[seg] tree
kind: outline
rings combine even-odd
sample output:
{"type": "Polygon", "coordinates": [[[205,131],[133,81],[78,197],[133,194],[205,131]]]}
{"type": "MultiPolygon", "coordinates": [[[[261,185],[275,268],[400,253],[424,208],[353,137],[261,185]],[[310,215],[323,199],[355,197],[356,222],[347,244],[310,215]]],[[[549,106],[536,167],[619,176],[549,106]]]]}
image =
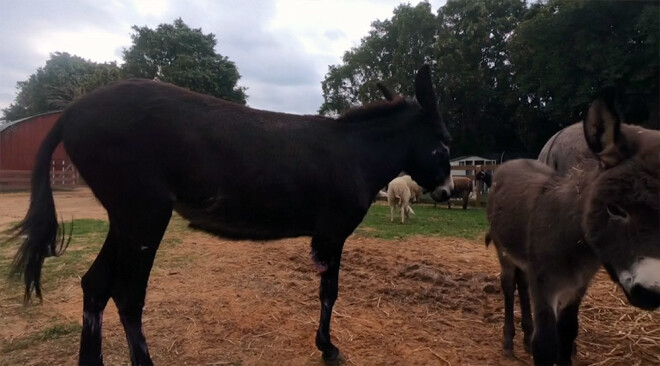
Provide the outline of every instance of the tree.
{"type": "Polygon", "coordinates": [[[56,52],[51,55],[45,66],[40,68],[25,81],[21,81],[17,83],[18,94],[14,102],[9,107],[2,110],[5,119],[9,121],[27,117],[33,115],[55,110],[60,110],[80,96],[101,86],[120,78],[120,70],[116,63],[95,63],[65,52],[56,52]]]}
{"type": "Polygon", "coordinates": [[[320,114],[335,115],[352,106],[362,103],[383,99],[382,94],[375,85],[374,81],[382,81],[396,92],[405,95],[414,95],[413,82],[416,71],[422,64],[431,62],[436,26],[436,19],[431,10],[431,5],[425,1],[415,6],[405,4],[397,7],[391,20],[373,22],[369,35],[362,39],[360,46],[344,53],[342,65],[337,66],[331,65],[322,84],[324,102],[319,110],[320,114]]]}
{"type": "MultiPolygon", "coordinates": [[[[660,31],[659,20],[660,14],[658,2],[642,2],[550,0],[547,4],[533,5],[525,20],[519,25],[509,44],[511,58],[516,71],[515,79],[517,99],[520,103],[517,112],[519,132],[528,143],[531,150],[538,150],[551,134],[563,127],[580,119],[580,114],[600,88],[612,85],[627,89],[631,99],[642,99],[642,104],[650,104],[651,112],[655,114],[651,127],[657,128],[657,117],[660,58],[658,38],[660,31]]],[[[635,115],[628,113],[627,120],[631,122],[642,122],[649,114],[643,113],[635,115]]]]}
{"type": "Polygon", "coordinates": [[[509,151],[520,151],[524,149],[522,142],[516,136],[513,115],[515,109],[511,99],[513,70],[505,44],[525,13],[525,4],[523,0],[457,0],[449,2],[438,11],[438,34],[434,57],[436,61],[435,72],[437,80],[436,84],[441,98],[440,108],[454,140],[452,150],[458,153],[479,153],[509,151]]]}
{"type": "Polygon", "coordinates": [[[319,111],[322,114],[336,114],[350,106],[383,98],[371,81],[381,80],[401,94],[414,95],[412,82],[415,70],[424,63],[429,63],[433,66],[434,83],[440,97],[440,107],[454,140],[451,148],[454,153],[476,153],[520,149],[522,144],[516,137],[512,116],[515,109],[509,97],[511,93],[511,79],[513,74],[506,50],[506,41],[524,13],[525,5],[524,0],[483,0],[477,1],[460,0],[449,2],[439,10],[437,18],[432,12],[430,4],[423,2],[415,6],[401,5],[395,9],[392,20],[372,22],[372,29],[359,46],[344,54],[342,65],[330,66],[322,85],[324,102],[319,111]]]}
{"type": "Polygon", "coordinates": [[[125,62],[121,68],[125,77],[137,77],[165,81],[194,91],[211,95],[245,105],[246,101],[245,87],[236,86],[240,76],[234,63],[225,57],[215,53],[214,48],[217,43],[215,36],[211,33],[204,35],[200,29],[191,29],[179,18],[172,24],[161,24],[154,30],[144,27],[132,26],[134,32],[131,36],[133,44],[130,48],[124,50],[123,55],[125,62]]]}

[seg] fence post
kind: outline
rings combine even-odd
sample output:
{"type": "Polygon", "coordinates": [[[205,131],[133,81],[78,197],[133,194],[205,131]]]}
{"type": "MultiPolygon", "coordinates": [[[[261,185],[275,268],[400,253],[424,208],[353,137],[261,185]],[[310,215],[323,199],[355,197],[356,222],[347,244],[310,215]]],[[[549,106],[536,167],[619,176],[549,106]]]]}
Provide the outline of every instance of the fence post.
{"type": "MultiPolygon", "coordinates": [[[[483,188],[483,182],[482,180],[478,180],[474,179],[476,180],[477,191],[476,192],[476,206],[478,209],[481,205],[481,196],[483,188]]],[[[476,167],[475,174],[475,178],[476,178],[476,176],[478,173],[483,171],[483,167],[481,165],[477,165],[476,167]]]]}

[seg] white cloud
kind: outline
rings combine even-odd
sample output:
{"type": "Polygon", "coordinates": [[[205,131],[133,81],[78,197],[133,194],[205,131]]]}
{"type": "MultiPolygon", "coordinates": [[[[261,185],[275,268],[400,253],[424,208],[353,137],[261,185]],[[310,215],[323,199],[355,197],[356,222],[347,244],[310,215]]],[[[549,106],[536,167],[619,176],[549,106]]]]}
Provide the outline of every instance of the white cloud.
{"type": "Polygon", "coordinates": [[[128,34],[124,35],[106,31],[101,29],[96,29],[86,28],[76,32],[62,31],[49,32],[48,34],[42,33],[35,34],[29,40],[34,50],[40,55],[47,59],[51,53],[58,51],[63,52],[67,52],[95,62],[100,62],[121,61],[121,54],[117,54],[117,49],[124,45],[129,45],[131,41],[128,34]]]}
{"type": "Polygon", "coordinates": [[[284,31],[296,36],[309,53],[334,56],[339,61],[344,52],[358,45],[361,38],[367,35],[372,22],[379,19],[391,18],[396,2],[388,1],[375,2],[355,0],[314,1],[298,0],[279,0],[277,4],[275,15],[268,28],[274,31],[284,31]],[[328,33],[334,35],[334,37],[328,37],[328,33]]]}
{"type": "MultiPolygon", "coordinates": [[[[107,0],[103,1],[69,0],[62,2],[45,2],[41,0],[23,0],[5,5],[0,13],[0,88],[0,108],[6,108],[14,99],[16,82],[25,80],[47,61],[50,53],[58,51],[73,54],[96,62],[117,61],[121,64],[122,50],[130,46],[131,26],[136,25],[152,28],[180,17],[191,28],[201,28],[204,33],[214,33],[218,42],[216,51],[235,62],[242,76],[239,85],[248,87],[248,104],[254,108],[309,114],[316,113],[322,102],[321,84],[329,65],[340,63],[344,52],[357,45],[367,35],[373,20],[391,18],[394,8],[406,0],[198,0],[107,0]]],[[[434,11],[446,0],[431,0],[434,11]]]]}
{"type": "Polygon", "coordinates": [[[162,17],[168,10],[169,8],[169,2],[164,0],[132,0],[132,5],[140,16],[162,17]]]}

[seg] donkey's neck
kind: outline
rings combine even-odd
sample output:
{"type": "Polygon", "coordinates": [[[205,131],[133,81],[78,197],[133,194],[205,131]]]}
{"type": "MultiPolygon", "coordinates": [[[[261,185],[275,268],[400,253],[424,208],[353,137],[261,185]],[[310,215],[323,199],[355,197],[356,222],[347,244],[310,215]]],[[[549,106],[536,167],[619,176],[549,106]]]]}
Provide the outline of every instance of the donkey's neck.
{"type": "MultiPolygon", "coordinates": [[[[570,171],[565,175],[557,178],[557,192],[559,196],[557,198],[565,202],[566,207],[569,207],[573,212],[574,217],[582,218],[593,186],[593,181],[598,177],[597,164],[596,160],[586,160],[576,166],[572,167],[570,171]]],[[[581,228],[581,222],[575,222],[574,224],[581,228]]]]}
{"type": "Polygon", "coordinates": [[[355,126],[356,130],[352,137],[351,146],[353,154],[370,192],[374,195],[394,178],[403,170],[412,141],[410,134],[411,126],[403,123],[391,123],[387,121],[379,121],[373,124],[368,121],[369,125],[355,126]]]}

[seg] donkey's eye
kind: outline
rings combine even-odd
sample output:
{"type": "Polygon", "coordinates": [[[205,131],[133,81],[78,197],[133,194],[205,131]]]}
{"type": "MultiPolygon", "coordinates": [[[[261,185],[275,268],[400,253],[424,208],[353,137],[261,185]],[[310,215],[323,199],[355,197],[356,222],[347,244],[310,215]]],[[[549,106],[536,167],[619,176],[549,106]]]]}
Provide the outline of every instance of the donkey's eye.
{"type": "Polygon", "coordinates": [[[628,215],[628,214],[621,206],[614,204],[610,205],[607,205],[607,210],[609,214],[612,218],[623,219],[627,219],[628,215]]]}
{"type": "Polygon", "coordinates": [[[446,154],[448,157],[448,148],[444,146],[441,146],[437,148],[433,150],[432,149],[431,155],[434,156],[438,155],[439,154],[446,154]]]}

